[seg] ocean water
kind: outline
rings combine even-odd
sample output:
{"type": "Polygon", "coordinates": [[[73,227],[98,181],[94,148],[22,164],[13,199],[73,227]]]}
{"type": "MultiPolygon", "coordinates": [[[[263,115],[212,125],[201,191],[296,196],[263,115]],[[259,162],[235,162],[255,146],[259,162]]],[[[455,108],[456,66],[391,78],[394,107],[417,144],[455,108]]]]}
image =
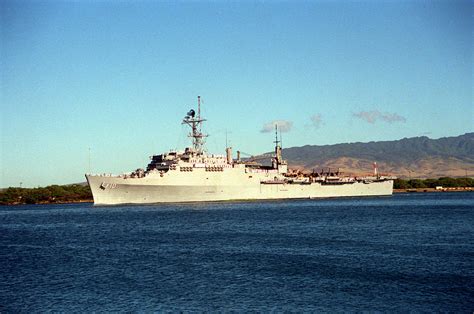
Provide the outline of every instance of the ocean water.
{"type": "Polygon", "coordinates": [[[395,195],[391,197],[259,202],[240,202],[135,206],[94,207],[90,204],[7,206],[0,207],[0,312],[8,312],[173,311],[195,312],[210,311],[276,311],[335,312],[350,311],[427,311],[474,312],[474,193],[417,193],[395,195]]]}

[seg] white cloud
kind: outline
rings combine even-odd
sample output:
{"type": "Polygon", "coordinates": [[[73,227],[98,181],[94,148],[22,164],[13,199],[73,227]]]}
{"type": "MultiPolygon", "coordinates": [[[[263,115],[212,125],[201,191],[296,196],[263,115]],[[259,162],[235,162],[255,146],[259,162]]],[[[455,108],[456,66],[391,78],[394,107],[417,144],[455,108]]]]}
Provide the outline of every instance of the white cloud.
{"type": "Polygon", "coordinates": [[[406,122],[406,119],[402,116],[399,115],[395,113],[383,113],[377,110],[372,110],[374,111],[362,111],[355,113],[353,113],[353,116],[363,120],[371,124],[373,124],[379,120],[382,121],[389,123],[400,122],[406,122]]]}
{"type": "Polygon", "coordinates": [[[381,118],[383,120],[389,123],[398,122],[406,122],[406,119],[403,117],[395,113],[382,113],[381,118]]]}
{"type": "Polygon", "coordinates": [[[265,124],[264,124],[260,132],[263,133],[273,132],[275,129],[275,125],[277,125],[280,132],[288,132],[292,129],[293,123],[293,122],[285,120],[274,120],[265,124]]]}
{"type": "Polygon", "coordinates": [[[323,124],[322,117],[322,115],[320,114],[316,114],[312,116],[311,115],[310,119],[312,123],[312,126],[317,129],[323,124]]]}

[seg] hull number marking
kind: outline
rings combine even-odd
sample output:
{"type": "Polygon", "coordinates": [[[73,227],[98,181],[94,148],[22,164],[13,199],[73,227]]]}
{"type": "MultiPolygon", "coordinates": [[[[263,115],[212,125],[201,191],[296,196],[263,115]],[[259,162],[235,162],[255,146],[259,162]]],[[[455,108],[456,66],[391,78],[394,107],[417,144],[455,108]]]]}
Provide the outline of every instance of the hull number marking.
{"type": "Polygon", "coordinates": [[[105,190],[107,188],[111,189],[115,189],[117,186],[117,184],[115,183],[108,183],[102,182],[100,186],[101,189],[105,190]]]}

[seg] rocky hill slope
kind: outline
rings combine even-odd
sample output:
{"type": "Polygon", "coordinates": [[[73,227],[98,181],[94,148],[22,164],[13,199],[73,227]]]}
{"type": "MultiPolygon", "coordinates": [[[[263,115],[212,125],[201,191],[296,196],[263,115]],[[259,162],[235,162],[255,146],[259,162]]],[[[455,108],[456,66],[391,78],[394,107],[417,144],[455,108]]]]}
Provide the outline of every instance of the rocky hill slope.
{"type": "Polygon", "coordinates": [[[404,138],[400,140],[363,143],[354,143],[318,146],[314,145],[308,145],[301,147],[295,147],[283,149],[283,157],[288,160],[291,168],[297,168],[309,171],[313,169],[330,168],[334,169],[338,168],[343,172],[356,174],[372,172],[374,160],[376,161],[380,172],[393,174],[402,178],[433,178],[447,176],[451,177],[474,176],[474,133],[468,133],[460,136],[432,139],[425,137],[404,138]]]}

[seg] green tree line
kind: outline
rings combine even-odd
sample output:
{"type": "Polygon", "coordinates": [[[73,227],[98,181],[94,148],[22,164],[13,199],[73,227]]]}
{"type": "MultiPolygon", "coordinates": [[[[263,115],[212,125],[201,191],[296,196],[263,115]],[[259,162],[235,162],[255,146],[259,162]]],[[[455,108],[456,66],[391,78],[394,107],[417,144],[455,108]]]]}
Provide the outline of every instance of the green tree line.
{"type": "Polygon", "coordinates": [[[27,204],[50,203],[73,202],[88,200],[92,200],[92,195],[89,187],[84,185],[50,185],[52,186],[33,188],[26,188],[10,187],[1,191],[0,192],[0,204],[4,205],[17,204],[27,204]]]}
{"type": "Polygon", "coordinates": [[[394,182],[394,189],[401,189],[424,188],[434,188],[438,186],[442,186],[443,188],[452,187],[474,187],[474,178],[455,178],[443,177],[438,179],[409,179],[411,180],[396,179],[394,182]]]}

